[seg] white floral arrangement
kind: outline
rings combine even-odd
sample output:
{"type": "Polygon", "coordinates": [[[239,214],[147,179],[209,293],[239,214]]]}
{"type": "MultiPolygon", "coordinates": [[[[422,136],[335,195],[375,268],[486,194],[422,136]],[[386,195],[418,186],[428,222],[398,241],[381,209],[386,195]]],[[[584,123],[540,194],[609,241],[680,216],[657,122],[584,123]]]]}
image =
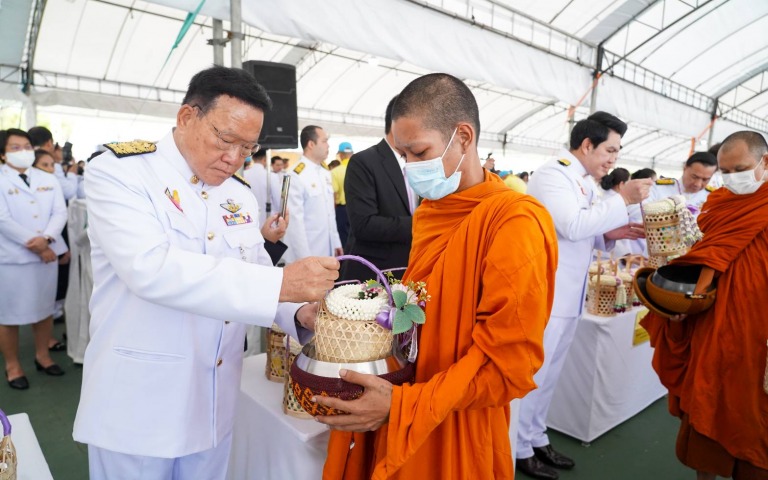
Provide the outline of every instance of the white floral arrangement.
{"type": "Polygon", "coordinates": [[[369,286],[369,284],[350,284],[336,287],[327,294],[325,301],[328,311],[332,314],[345,320],[358,321],[374,321],[378,313],[386,308],[388,300],[383,288],[379,285],[373,286],[369,286]]]}

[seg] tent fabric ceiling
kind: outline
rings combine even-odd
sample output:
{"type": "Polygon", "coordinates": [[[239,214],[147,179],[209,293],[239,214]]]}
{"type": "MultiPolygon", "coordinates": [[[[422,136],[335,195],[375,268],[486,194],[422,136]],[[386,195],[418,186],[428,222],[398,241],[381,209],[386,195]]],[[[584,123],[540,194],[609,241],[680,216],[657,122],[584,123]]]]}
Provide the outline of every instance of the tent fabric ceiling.
{"type": "MultiPolygon", "coordinates": [[[[463,78],[474,92],[481,110],[482,140],[486,145],[550,152],[566,141],[569,129],[568,107],[584,100],[574,113],[577,121],[589,112],[591,76],[597,65],[598,47],[605,49],[604,76],[597,84],[597,105],[630,120],[622,158],[676,165],[689,154],[692,136],[704,134],[716,99],[721,120],[714,123],[714,142],[743,124],[764,132],[768,129],[768,35],[768,3],[763,0],[463,0],[337,0],[333,2],[264,0],[242,3],[245,25],[244,59],[291,63],[297,66],[299,114],[302,122],[324,120],[350,132],[380,133],[385,104],[411,80],[430,71],[446,71],[463,78]],[[664,79],[677,93],[656,88],[658,78],[664,79]],[[631,85],[639,71],[649,80],[639,86],[631,85]]],[[[186,13],[197,7],[197,0],[46,0],[34,57],[32,98],[40,105],[62,104],[145,114],[167,115],[179,103],[191,75],[212,63],[212,48],[205,42],[212,37],[212,18],[229,19],[229,1],[208,0],[192,28],[164,65],[186,13]]],[[[33,1],[0,2],[0,27],[9,24],[0,52],[0,97],[20,99],[7,85],[19,82],[33,1]]]]}

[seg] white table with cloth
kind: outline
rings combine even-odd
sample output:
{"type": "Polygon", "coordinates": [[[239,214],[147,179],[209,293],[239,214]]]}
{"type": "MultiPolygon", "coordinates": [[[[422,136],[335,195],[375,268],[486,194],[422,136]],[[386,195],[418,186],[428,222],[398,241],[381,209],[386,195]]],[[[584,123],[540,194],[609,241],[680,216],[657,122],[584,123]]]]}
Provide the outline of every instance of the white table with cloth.
{"type": "Polygon", "coordinates": [[[54,480],[39,444],[27,414],[25,413],[18,413],[20,414],[9,415],[8,419],[11,425],[11,438],[16,449],[18,462],[17,465],[17,480],[54,480]]]}
{"type": "Polygon", "coordinates": [[[70,201],[68,208],[68,234],[71,256],[69,276],[69,284],[64,306],[66,317],[67,343],[67,352],[74,362],[82,364],[86,347],[89,341],[89,325],[90,321],[89,304],[93,288],[93,276],[90,255],[91,251],[87,231],[87,213],[85,200],[78,199],[70,201]]]}
{"type": "Polygon", "coordinates": [[[644,329],[636,323],[645,313],[645,308],[634,308],[614,317],[601,317],[585,313],[577,328],[574,340],[553,397],[547,420],[548,427],[566,434],[585,442],[590,442],[635,415],[666,394],[667,390],[661,384],[651,364],[653,352],[644,329]]]}
{"type": "MultiPolygon", "coordinates": [[[[320,480],[326,456],[329,431],[325,426],[311,420],[304,420],[286,416],[282,411],[283,386],[279,383],[268,381],[265,376],[266,353],[244,359],[240,394],[236,410],[231,453],[227,475],[227,480],[320,480]]],[[[510,437],[512,444],[513,459],[519,411],[519,399],[511,403],[510,437]]]]}

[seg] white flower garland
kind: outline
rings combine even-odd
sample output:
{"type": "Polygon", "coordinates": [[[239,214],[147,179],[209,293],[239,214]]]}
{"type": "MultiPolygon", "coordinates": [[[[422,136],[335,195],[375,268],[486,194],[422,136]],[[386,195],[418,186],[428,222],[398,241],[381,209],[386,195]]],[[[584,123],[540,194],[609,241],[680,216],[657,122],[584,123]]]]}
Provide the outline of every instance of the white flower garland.
{"type": "Polygon", "coordinates": [[[347,320],[360,321],[375,321],[376,316],[388,302],[386,291],[382,291],[377,297],[370,299],[360,299],[358,296],[364,286],[359,284],[351,284],[349,285],[343,285],[335,288],[328,293],[325,300],[326,306],[331,314],[347,320]]]}

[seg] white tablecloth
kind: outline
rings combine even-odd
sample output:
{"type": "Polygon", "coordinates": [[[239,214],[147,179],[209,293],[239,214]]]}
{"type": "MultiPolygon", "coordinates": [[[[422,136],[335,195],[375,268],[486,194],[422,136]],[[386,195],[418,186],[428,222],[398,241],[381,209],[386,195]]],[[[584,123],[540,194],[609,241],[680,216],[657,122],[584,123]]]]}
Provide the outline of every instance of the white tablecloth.
{"type": "MultiPolygon", "coordinates": [[[[244,359],[241,389],[236,412],[231,455],[227,476],[227,480],[320,480],[326,456],[329,430],[317,422],[292,418],[282,414],[283,386],[265,379],[266,353],[244,359]]],[[[520,400],[514,400],[511,404],[510,440],[514,457],[520,400]]]]}
{"type": "Polygon", "coordinates": [[[85,200],[78,199],[70,201],[68,209],[68,232],[71,255],[71,259],[69,275],[69,284],[64,306],[66,315],[67,343],[67,354],[77,363],[82,363],[86,347],[90,339],[89,332],[90,315],[89,310],[89,304],[93,288],[93,277],[90,254],[91,252],[89,240],[87,234],[87,214],[85,200]]]}
{"type": "Polygon", "coordinates": [[[21,413],[7,416],[12,428],[11,438],[16,448],[18,461],[17,470],[17,480],[53,480],[53,478],[38,442],[27,413],[21,413]]]}
{"type": "Polygon", "coordinates": [[[244,359],[241,389],[236,410],[231,454],[227,476],[228,480],[320,480],[325,460],[329,435],[328,428],[312,420],[298,419],[284,415],[282,411],[283,385],[266,379],[265,372],[266,353],[244,359]]]}
{"type": "Polygon", "coordinates": [[[636,308],[614,317],[599,317],[585,313],[577,328],[574,340],[554,394],[547,420],[547,426],[586,442],[590,442],[604,433],[632,417],[668,392],[664,389],[651,365],[653,351],[648,341],[633,346],[637,314],[644,309],[636,308]]]}

